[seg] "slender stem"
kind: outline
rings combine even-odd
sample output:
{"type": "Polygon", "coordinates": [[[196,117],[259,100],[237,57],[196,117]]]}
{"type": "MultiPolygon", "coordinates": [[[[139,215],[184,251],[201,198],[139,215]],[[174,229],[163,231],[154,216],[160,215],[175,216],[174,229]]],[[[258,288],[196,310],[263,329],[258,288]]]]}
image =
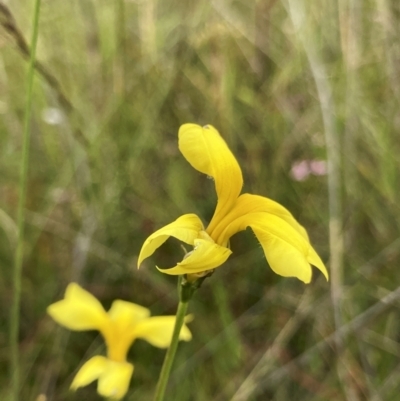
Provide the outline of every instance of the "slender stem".
{"type": "Polygon", "coordinates": [[[161,401],[163,400],[170,373],[175,356],[178,344],[179,339],[179,335],[182,327],[188,306],[189,300],[182,301],[182,299],[179,303],[176,315],[176,320],[171,343],[167,351],[160,374],[155,393],[154,401],[161,401]]]}
{"type": "Polygon", "coordinates": [[[19,401],[20,379],[19,350],[18,346],[19,342],[18,336],[19,332],[21,292],[21,281],[24,247],[24,232],[25,210],[26,194],[28,170],[30,134],[30,125],[32,104],[36,49],[37,43],[41,0],[36,0],[34,7],[32,34],[30,57],[27,76],[27,94],[24,117],[23,143],[20,170],[19,195],[18,208],[18,239],[15,254],[15,261],[13,275],[13,298],[11,310],[10,331],[10,344],[11,380],[12,384],[11,389],[11,401],[19,401]]]}

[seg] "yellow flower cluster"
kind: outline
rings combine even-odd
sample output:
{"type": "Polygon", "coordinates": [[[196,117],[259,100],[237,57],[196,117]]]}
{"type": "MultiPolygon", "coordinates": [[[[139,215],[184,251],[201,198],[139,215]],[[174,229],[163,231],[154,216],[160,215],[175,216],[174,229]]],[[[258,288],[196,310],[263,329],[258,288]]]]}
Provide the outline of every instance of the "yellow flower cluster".
{"type": "Polygon", "coordinates": [[[310,283],[312,274],[311,265],[317,267],[328,280],[326,267],[311,245],[306,231],[285,207],[270,199],[252,194],[241,194],[243,182],[242,173],[238,162],[217,130],[209,125],[203,127],[193,124],[183,124],[179,131],[179,148],[186,159],[194,168],[214,179],[218,200],[214,214],[206,229],[201,220],[196,214],[186,214],[149,236],[142,247],[138,260],[138,266],[171,236],[194,247],[192,252],[174,267],[158,269],[164,273],[174,275],[203,275],[223,264],[232,252],[229,247],[229,239],[236,233],[250,227],[262,246],[271,269],[277,274],[287,277],[296,277],[306,283],[310,283]]]}
{"type": "MultiPolygon", "coordinates": [[[[107,356],[94,356],[83,365],[76,375],[71,385],[72,390],[89,384],[98,379],[98,393],[105,398],[120,399],[126,394],[133,371],[135,367],[125,359],[131,346],[136,339],[142,339],[159,348],[167,348],[171,341],[176,316],[163,316],[151,317],[148,309],[133,303],[120,300],[115,300],[107,313],[101,304],[95,297],[75,283],[71,283],[67,288],[64,299],[49,306],[47,310],[50,316],[59,324],[71,330],[79,331],[90,330],[98,330],[103,337],[107,348],[107,356]]],[[[187,326],[183,325],[180,335],[181,340],[187,341],[191,340],[191,334],[187,326]]]]}

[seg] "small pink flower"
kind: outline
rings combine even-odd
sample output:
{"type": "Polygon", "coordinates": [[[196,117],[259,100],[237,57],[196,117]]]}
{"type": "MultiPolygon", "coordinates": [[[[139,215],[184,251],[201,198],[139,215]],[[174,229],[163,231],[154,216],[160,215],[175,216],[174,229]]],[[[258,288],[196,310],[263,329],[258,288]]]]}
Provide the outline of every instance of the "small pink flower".
{"type": "Polygon", "coordinates": [[[310,162],[310,165],[311,173],[318,176],[326,175],[327,173],[327,164],[325,160],[314,160],[310,162]]]}
{"type": "Polygon", "coordinates": [[[308,161],[304,160],[299,162],[295,162],[292,166],[291,170],[291,174],[294,180],[299,181],[303,181],[307,179],[310,173],[310,169],[309,166],[308,161]]]}
{"type": "Polygon", "coordinates": [[[293,163],[291,170],[291,175],[294,180],[299,181],[305,181],[311,173],[312,174],[318,176],[327,175],[327,164],[325,160],[304,160],[293,163]]]}

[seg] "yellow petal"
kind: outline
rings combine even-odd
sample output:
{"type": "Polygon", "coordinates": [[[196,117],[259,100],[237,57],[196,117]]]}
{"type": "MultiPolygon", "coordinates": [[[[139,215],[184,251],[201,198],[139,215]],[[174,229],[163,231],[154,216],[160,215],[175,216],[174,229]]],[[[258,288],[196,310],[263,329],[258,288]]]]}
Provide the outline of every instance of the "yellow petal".
{"type": "Polygon", "coordinates": [[[251,227],[262,246],[271,269],[278,274],[287,277],[296,277],[306,283],[310,283],[312,272],[310,263],[316,263],[316,267],[326,275],[326,271],[325,267],[320,259],[315,257],[317,255],[309,243],[302,235],[283,219],[274,215],[267,213],[251,213],[241,216],[230,224],[222,235],[228,238],[237,232],[243,230],[247,227],[251,227]]]}
{"type": "Polygon", "coordinates": [[[88,360],[80,369],[76,375],[70,387],[73,391],[81,387],[85,386],[98,379],[105,370],[108,363],[108,359],[102,356],[95,356],[88,360]]]}
{"type": "Polygon", "coordinates": [[[323,274],[325,276],[326,280],[329,280],[329,275],[325,266],[323,262],[317,253],[311,245],[310,245],[307,257],[308,262],[312,265],[319,269],[323,274]]]}
{"type": "MultiPolygon", "coordinates": [[[[144,339],[154,346],[161,348],[167,348],[170,344],[172,337],[174,327],[176,318],[175,316],[160,316],[158,317],[152,317],[143,321],[139,322],[135,330],[135,337],[144,339]]],[[[192,336],[190,331],[185,323],[182,327],[179,338],[182,340],[187,341],[191,340],[192,336]]]]}
{"type": "Polygon", "coordinates": [[[219,244],[202,239],[196,239],[194,243],[194,250],[188,254],[188,255],[182,262],[178,263],[175,267],[167,269],[161,269],[157,267],[159,271],[168,274],[173,275],[192,274],[214,269],[224,263],[232,253],[230,249],[217,245],[219,244]]]}
{"type": "Polygon", "coordinates": [[[210,125],[204,127],[194,124],[183,124],[179,130],[179,148],[186,159],[195,169],[214,178],[218,201],[216,209],[207,231],[211,232],[220,219],[230,210],[240,193],[243,183],[242,173],[239,164],[224,140],[216,129],[210,125]]]}
{"type": "Polygon", "coordinates": [[[48,314],[58,323],[71,330],[75,330],[79,331],[84,330],[91,330],[95,329],[100,330],[107,324],[108,320],[107,314],[99,301],[95,297],[75,283],[70,283],[67,288],[64,299],[55,303],[50,305],[47,309],[48,314]]]}
{"type": "Polygon", "coordinates": [[[119,325],[128,327],[134,325],[138,322],[149,317],[150,313],[149,309],[131,302],[121,300],[117,300],[113,302],[111,307],[108,313],[113,323],[114,322],[118,322],[119,325]]]}
{"type": "Polygon", "coordinates": [[[102,397],[114,400],[118,400],[123,398],[127,393],[134,368],[132,364],[125,362],[116,362],[109,360],[108,361],[106,368],[103,372],[99,378],[97,390],[102,397]]]}
{"type": "Polygon", "coordinates": [[[268,198],[251,194],[241,194],[237,200],[233,208],[218,225],[211,234],[212,238],[221,245],[224,245],[228,243],[228,238],[222,238],[221,235],[225,228],[233,221],[242,216],[250,213],[265,212],[278,216],[290,225],[309,242],[306,230],[300,225],[289,211],[282,205],[268,198]]]}
{"type": "Polygon", "coordinates": [[[262,246],[268,262],[272,270],[277,274],[286,277],[295,277],[304,282],[308,284],[311,280],[312,272],[310,264],[309,264],[301,251],[297,248],[287,243],[279,237],[275,236],[264,230],[258,227],[252,227],[253,230],[257,238],[262,246]]]}
{"type": "Polygon", "coordinates": [[[141,249],[138,260],[138,268],[145,259],[152,255],[156,249],[160,247],[170,236],[172,236],[188,244],[193,245],[194,241],[197,237],[199,232],[203,229],[203,225],[199,217],[194,214],[187,214],[180,217],[176,220],[158,230],[148,237],[144,243],[141,249]]]}

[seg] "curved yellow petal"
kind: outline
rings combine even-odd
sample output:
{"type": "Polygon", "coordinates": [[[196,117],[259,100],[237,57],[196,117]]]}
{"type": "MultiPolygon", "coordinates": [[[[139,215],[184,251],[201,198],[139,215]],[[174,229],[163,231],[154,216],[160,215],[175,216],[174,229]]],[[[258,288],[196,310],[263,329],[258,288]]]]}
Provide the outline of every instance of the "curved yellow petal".
{"type": "Polygon", "coordinates": [[[207,231],[211,232],[220,219],[231,209],[242,188],[243,182],[242,173],[239,164],[226,143],[217,130],[209,124],[203,127],[195,124],[183,124],[179,130],[179,148],[186,159],[194,168],[214,179],[218,200],[216,209],[207,231]]]}
{"type": "Polygon", "coordinates": [[[78,372],[74,378],[72,383],[70,387],[73,390],[83,387],[91,383],[99,378],[103,373],[106,369],[108,363],[108,359],[102,356],[95,356],[90,359],[80,368],[78,372]]]}
{"type": "Polygon", "coordinates": [[[224,263],[232,253],[230,249],[204,239],[196,239],[194,243],[194,248],[183,261],[178,263],[175,267],[171,268],[163,269],[156,267],[163,273],[173,275],[192,274],[214,269],[224,263]]]}
{"type": "Polygon", "coordinates": [[[271,269],[278,274],[287,277],[295,277],[308,284],[311,280],[312,272],[310,263],[314,264],[327,277],[326,269],[322,262],[307,240],[296,230],[284,220],[275,215],[267,213],[251,213],[242,216],[230,223],[222,235],[228,238],[234,234],[249,227],[251,227],[262,246],[271,269]]]}
{"type": "Polygon", "coordinates": [[[75,330],[79,331],[86,330],[101,330],[108,322],[108,316],[100,302],[91,294],[75,283],[70,283],[67,288],[64,299],[55,303],[50,305],[47,309],[47,313],[58,323],[71,330],[75,330]]]}
{"type": "Polygon", "coordinates": [[[246,193],[241,195],[240,195],[231,211],[218,224],[218,225],[211,234],[211,237],[219,244],[223,245],[227,244],[229,239],[221,237],[221,235],[226,227],[233,221],[242,216],[250,213],[265,212],[278,216],[290,225],[302,236],[309,242],[309,239],[306,231],[286,208],[277,202],[265,197],[246,193]]]}
{"type": "Polygon", "coordinates": [[[298,248],[291,245],[279,237],[275,236],[259,227],[252,227],[253,230],[258,240],[262,246],[267,260],[272,270],[277,274],[286,277],[295,277],[304,282],[305,283],[310,283],[312,275],[312,270],[303,253],[298,248]]]}
{"type": "MultiPolygon", "coordinates": [[[[135,330],[135,337],[144,339],[154,346],[161,348],[166,348],[170,345],[176,318],[176,316],[157,316],[139,322],[135,330]]],[[[180,340],[189,341],[192,337],[191,332],[185,323],[182,327],[179,337],[180,340]]]]}
{"type": "Polygon", "coordinates": [[[328,282],[329,279],[329,275],[325,266],[323,262],[317,253],[312,246],[310,246],[308,251],[307,260],[309,263],[317,268],[322,272],[328,282]]]}
{"type": "Polygon", "coordinates": [[[154,253],[156,249],[160,247],[170,236],[172,236],[188,244],[193,245],[194,241],[197,237],[199,232],[203,229],[203,225],[199,217],[194,214],[187,214],[180,217],[173,222],[163,227],[155,232],[147,238],[142,247],[138,259],[138,268],[143,261],[154,253]]]}
{"type": "Polygon", "coordinates": [[[134,366],[127,362],[115,362],[107,359],[107,364],[105,369],[99,378],[97,390],[100,395],[105,398],[114,400],[118,400],[123,398],[126,394],[129,388],[130,381],[134,370],[134,366]]]}

